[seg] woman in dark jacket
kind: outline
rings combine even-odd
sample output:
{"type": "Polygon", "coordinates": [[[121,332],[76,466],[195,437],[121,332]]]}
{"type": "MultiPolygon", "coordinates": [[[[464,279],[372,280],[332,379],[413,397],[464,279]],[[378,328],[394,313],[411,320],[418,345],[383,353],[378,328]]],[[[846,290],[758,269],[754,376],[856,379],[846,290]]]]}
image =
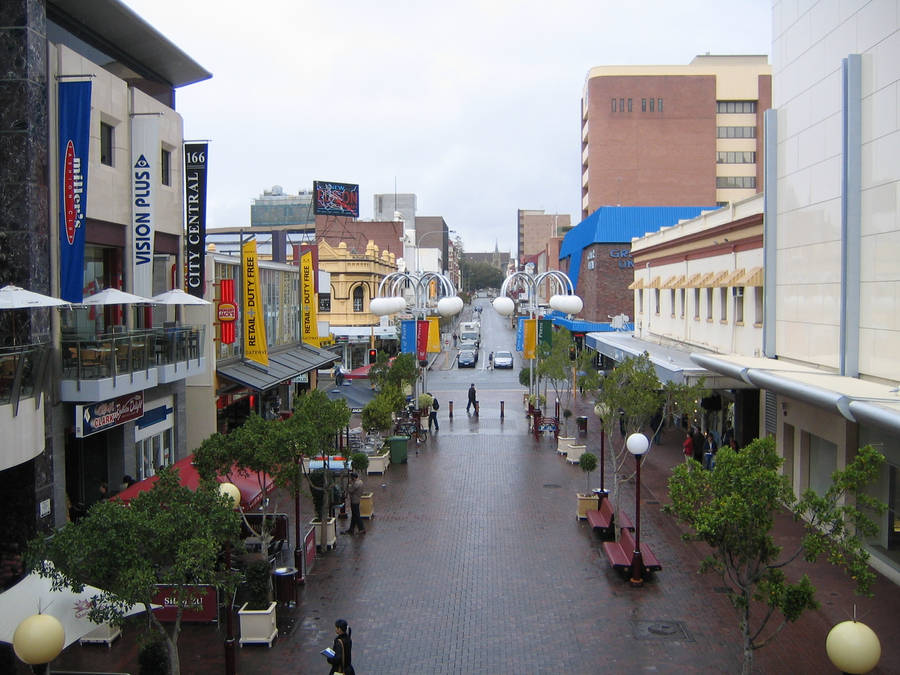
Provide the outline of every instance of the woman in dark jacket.
{"type": "Polygon", "coordinates": [[[346,621],[342,619],[335,620],[335,628],[336,636],[332,648],[335,653],[335,655],[327,659],[331,666],[330,674],[339,673],[346,675],[356,675],[352,663],[352,643],[351,636],[352,630],[346,621]]]}

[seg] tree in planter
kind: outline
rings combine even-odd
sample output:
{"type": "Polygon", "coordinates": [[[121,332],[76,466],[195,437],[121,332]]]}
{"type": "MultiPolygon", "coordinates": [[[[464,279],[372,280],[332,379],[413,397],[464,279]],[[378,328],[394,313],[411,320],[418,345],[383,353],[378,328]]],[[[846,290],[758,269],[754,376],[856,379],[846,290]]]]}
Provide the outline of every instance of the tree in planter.
{"type": "Polygon", "coordinates": [[[651,430],[651,438],[657,433],[666,419],[678,414],[692,414],[698,401],[705,393],[702,383],[689,385],[667,382],[664,386],[660,382],[648,354],[645,352],[637,357],[626,359],[600,380],[596,395],[595,412],[600,419],[608,439],[609,457],[613,464],[613,478],[612,495],[615,507],[618,508],[619,485],[624,480],[631,480],[633,473],[621,474],[631,456],[624,444],[629,434],[644,430],[655,415],[662,410],[660,427],[651,430]],[[615,431],[621,426],[624,430],[620,443],[614,445],[615,431]]]}
{"type": "Polygon", "coordinates": [[[359,453],[355,453],[351,455],[350,460],[351,469],[361,475],[364,475],[368,468],[370,460],[367,454],[361,452],[359,453]]]}
{"type": "Polygon", "coordinates": [[[273,600],[272,573],[268,560],[262,557],[255,557],[249,561],[245,569],[244,578],[249,594],[246,609],[251,610],[267,610],[273,600]]]}
{"type": "Polygon", "coordinates": [[[569,421],[573,414],[571,409],[565,408],[562,413],[563,418],[564,422],[564,429],[563,436],[569,438],[568,427],[569,421]]]}
{"type": "Polygon", "coordinates": [[[405,404],[405,398],[397,387],[387,385],[363,408],[361,416],[364,429],[369,430],[389,431],[393,423],[393,414],[402,409],[405,404]]]}
{"type": "Polygon", "coordinates": [[[386,354],[380,351],[376,363],[369,371],[369,379],[381,390],[390,385],[402,392],[405,385],[412,386],[418,377],[418,367],[414,354],[404,353],[397,355],[390,363],[386,354]]]}
{"type": "Polygon", "coordinates": [[[583,452],[579,459],[579,466],[586,475],[586,490],[584,494],[590,494],[590,474],[598,467],[598,461],[596,456],[592,453],[588,452],[583,452]]]}
{"type": "Polygon", "coordinates": [[[91,620],[98,622],[121,623],[128,608],[134,604],[144,605],[150,628],[166,642],[170,674],[179,675],[178,641],[183,611],[198,600],[198,582],[224,587],[226,593],[232,593],[238,582],[238,576],[225,567],[220,555],[226,543],[239,538],[240,521],[229,499],[205,481],[196,492],[180,485],[176,470],[162,467],[154,488],[137,496],[127,505],[115,500],[97,502],[78,523],[68,523],[51,538],[34,540],[29,544],[28,559],[30,568],[53,582],[54,587],[69,585],[78,593],[88,584],[103,589],[90,610],[91,620]],[[150,607],[157,590],[157,584],[172,586],[176,620],[167,631],[150,607]]]}
{"type": "Polygon", "coordinates": [[[805,610],[818,608],[814,589],[806,575],[790,583],[784,569],[801,555],[811,563],[824,554],[829,562],[843,567],[856,584],[857,593],[869,594],[875,575],[867,563],[869,556],[859,539],[874,536],[878,527],[858,505],[880,515],[887,507],[864,492],[864,487],[877,477],[885,458],[870,446],[862,448],[844,470],[832,473],[832,485],[822,497],[808,490],[797,500],[786,477],[779,470],[784,460],[777,455],[773,438],[754,441],[738,453],[726,446],[719,450],[714,471],[704,471],[694,459],[676,467],[669,481],[670,504],[663,508],[694,530],[683,538],[705,542],[713,551],[702,563],[700,571],[719,574],[737,614],[743,643],[743,673],[751,673],[754,652],[773,641],[788,622],[795,622],[805,610]],[[782,555],[783,548],[776,545],[771,535],[775,514],[785,509],[804,523],[806,533],[795,549],[782,555]],[[780,623],[771,629],[768,622],[781,613],[780,623]]]}

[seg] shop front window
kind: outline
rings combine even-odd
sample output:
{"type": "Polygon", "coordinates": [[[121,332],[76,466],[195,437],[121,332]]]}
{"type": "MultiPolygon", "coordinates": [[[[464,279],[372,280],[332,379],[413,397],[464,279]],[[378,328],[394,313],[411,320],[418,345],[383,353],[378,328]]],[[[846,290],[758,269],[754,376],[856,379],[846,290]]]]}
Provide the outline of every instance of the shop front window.
{"type": "Polygon", "coordinates": [[[136,442],[135,446],[137,463],[138,480],[143,480],[156,474],[160,467],[172,465],[173,459],[172,428],[163,431],[159,434],[136,442]]]}
{"type": "Polygon", "coordinates": [[[362,286],[357,286],[353,292],[353,312],[363,312],[364,291],[362,286]]]}

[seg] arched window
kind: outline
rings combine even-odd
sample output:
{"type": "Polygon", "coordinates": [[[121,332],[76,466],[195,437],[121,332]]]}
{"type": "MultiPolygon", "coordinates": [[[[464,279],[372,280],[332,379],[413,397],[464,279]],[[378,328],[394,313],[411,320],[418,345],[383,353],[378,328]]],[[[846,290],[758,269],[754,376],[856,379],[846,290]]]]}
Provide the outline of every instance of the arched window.
{"type": "Polygon", "coordinates": [[[353,312],[364,312],[364,290],[361,285],[356,287],[353,291],[353,312]]]}

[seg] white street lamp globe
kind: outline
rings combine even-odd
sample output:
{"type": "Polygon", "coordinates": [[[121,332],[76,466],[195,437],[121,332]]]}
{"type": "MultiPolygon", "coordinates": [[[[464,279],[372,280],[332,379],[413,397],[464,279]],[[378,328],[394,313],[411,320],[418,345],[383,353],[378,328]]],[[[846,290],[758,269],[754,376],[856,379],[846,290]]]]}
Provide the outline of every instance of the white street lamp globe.
{"type": "Polygon", "coordinates": [[[56,617],[46,614],[36,614],[21,621],[14,632],[13,641],[14,650],[19,659],[28,664],[47,664],[54,660],[61,652],[65,643],[65,632],[63,626],[56,617]]]}
{"type": "Polygon", "coordinates": [[[506,296],[499,296],[492,303],[495,311],[499,314],[505,316],[510,316],[513,312],[515,308],[515,304],[513,300],[506,296]]]}
{"type": "Polygon", "coordinates": [[[866,625],[856,621],[849,620],[838,624],[831,629],[826,638],[826,653],[835,667],[845,673],[860,674],[867,673],[874,669],[880,659],[881,653],[880,641],[872,629],[866,625]]]}
{"type": "Polygon", "coordinates": [[[405,311],[407,308],[407,303],[405,299],[401,296],[395,296],[389,299],[392,301],[392,311],[389,313],[397,313],[405,311]]]}
{"type": "Polygon", "coordinates": [[[376,315],[381,316],[393,313],[395,303],[393,302],[394,298],[373,298],[370,302],[370,309],[371,313],[376,315]]]}
{"type": "Polygon", "coordinates": [[[634,433],[629,435],[626,441],[626,446],[629,452],[634,455],[639,456],[644,454],[648,451],[650,443],[648,437],[641,433],[634,433]]]}
{"type": "Polygon", "coordinates": [[[233,507],[237,507],[241,501],[241,494],[239,488],[231,482],[223,482],[218,485],[219,493],[230,498],[233,507]]]}
{"type": "Polygon", "coordinates": [[[583,302],[580,297],[573,295],[552,295],[549,302],[551,308],[562,312],[566,314],[577,314],[581,312],[583,308],[583,302]]]}
{"type": "Polygon", "coordinates": [[[462,309],[463,305],[462,299],[457,296],[448,296],[440,299],[437,304],[437,310],[440,315],[446,317],[452,316],[459,313],[462,309]]]}

